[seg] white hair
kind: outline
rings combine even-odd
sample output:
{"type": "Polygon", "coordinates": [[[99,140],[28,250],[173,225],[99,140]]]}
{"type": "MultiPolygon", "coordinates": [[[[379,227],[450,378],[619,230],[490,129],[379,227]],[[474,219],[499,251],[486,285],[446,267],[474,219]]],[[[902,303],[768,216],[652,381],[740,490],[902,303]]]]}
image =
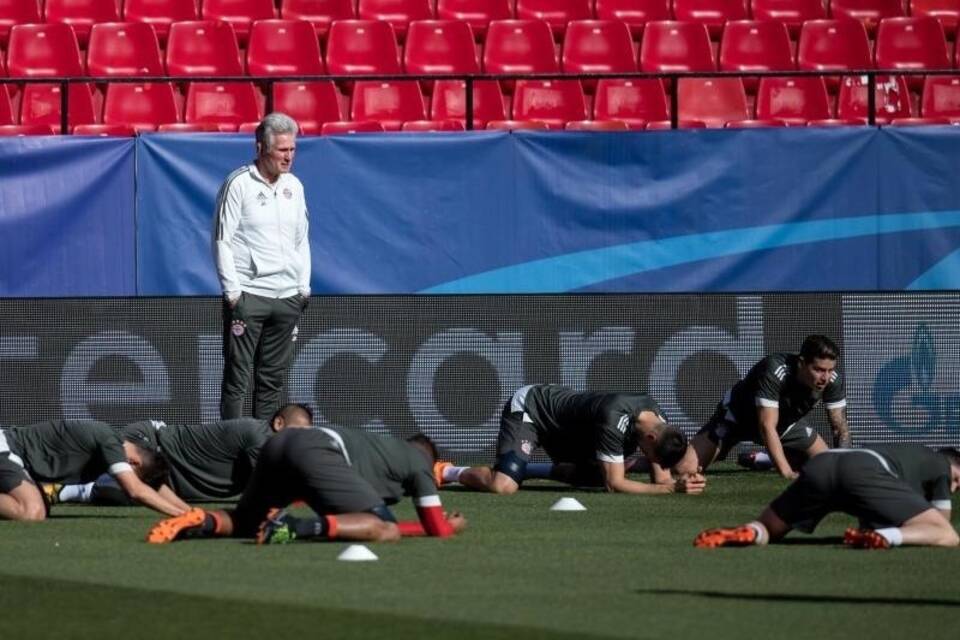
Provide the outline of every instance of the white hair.
{"type": "Polygon", "coordinates": [[[275,136],[280,135],[289,134],[296,135],[299,129],[296,121],[286,114],[278,112],[267,114],[260,123],[256,130],[255,134],[256,142],[261,145],[261,149],[265,152],[271,149],[273,145],[275,136]]]}

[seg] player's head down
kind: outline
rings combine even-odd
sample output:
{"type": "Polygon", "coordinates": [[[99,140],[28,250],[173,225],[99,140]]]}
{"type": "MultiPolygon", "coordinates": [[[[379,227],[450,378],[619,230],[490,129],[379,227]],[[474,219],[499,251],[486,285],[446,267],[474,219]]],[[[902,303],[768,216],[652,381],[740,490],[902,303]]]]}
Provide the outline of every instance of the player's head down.
{"type": "Polygon", "coordinates": [[[281,407],[273,416],[270,421],[270,427],[275,432],[279,432],[286,428],[304,428],[312,426],[313,422],[313,415],[311,410],[307,405],[296,403],[290,403],[281,407]]]}
{"type": "Polygon", "coordinates": [[[151,485],[162,480],[168,474],[168,468],[165,460],[158,448],[153,448],[127,437],[123,443],[124,450],[127,462],[141,481],[151,485]]]}
{"type": "Polygon", "coordinates": [[[439,459],[439,452],[434,442],[429,437],[422,433],[418,433],[406,439],[407,442],[413,445],[417,448],[427,457],[430,464],[432,465],[439,459]]]}
{"type": "Polygon", "coordinates": [[[798,377],[802,383],[815,390],[823,390],[835,376],[836,365],[839,355],[838,347],[828,336],[814,334],[806,337],[801,346],[800,353],[800,365],[798,371],[798,377]]]}
{"type": "Polygon", "coordinates": [[[652,450],[654,461],[666,469],[672,468],[683,458],[688,446],[687,438],[680,430],[665,423],[660,423],[654,427],[653,432],[655,438],[652,450]]]}
{"type": "Polygon", "coordinates": [[[938,451],[945,456],[950,463],[950,472],[951,484],[950,488],[952,493],[956,493],[960,488],[960,452],[955,448],[945,448],[938,451]]]}

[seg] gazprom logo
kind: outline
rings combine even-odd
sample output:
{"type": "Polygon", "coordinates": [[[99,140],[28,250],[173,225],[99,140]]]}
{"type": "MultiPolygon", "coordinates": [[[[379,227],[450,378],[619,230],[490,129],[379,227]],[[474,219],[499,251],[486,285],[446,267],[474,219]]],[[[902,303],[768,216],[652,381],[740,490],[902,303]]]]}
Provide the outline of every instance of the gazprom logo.
{"type": "Polygon", "coordinates": [[[952,427],[960,414],[960,395],[938,393],[935,385],[937,374],[937,355],[935,341],[927,325],[921,322],[915,329],[910,354],[894,358],[882,366],[877,373],[873,390],[873,402],[876,413],[891,429],[904,431],[923,432],[952,427]]]}

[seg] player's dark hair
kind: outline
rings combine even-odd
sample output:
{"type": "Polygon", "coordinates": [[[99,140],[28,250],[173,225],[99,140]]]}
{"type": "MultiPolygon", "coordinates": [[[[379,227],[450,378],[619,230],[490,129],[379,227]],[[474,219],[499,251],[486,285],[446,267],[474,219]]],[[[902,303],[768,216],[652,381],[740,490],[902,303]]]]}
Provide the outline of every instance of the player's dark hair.
{"type": "Polygon", "coordinates": [[[655,448],[655,454],[657,458],[657,463],[662,467],[666,469],[671,468],[680,462],[686,452],[688,445],[687,439],[683,433],[677,428],[663,424],[663,429],[657,440],[655,448]]]}
{"type": "Polygon", "coordinates": [[[137,474],[141,481],[150,486],[155,488],[164,483],[169,472],[169,468],[166,459],[161,452],[147,448],[137,443],[128,440],[136,449],[141,462],[137,474]]]}
{"type": "Polygon", "coordinates": [[[435,444],[429,437],[422,433],[418,433],[406,439],[407,442],[415,445],[422,449],[427,454],[430,459],[431,465],[439,459],[439,452],[435,444]]]}
{"type": "Polygon", "coordinates": [[[937,451],[945,456],[951,464],[955,466],[960,467],[960,451],[955,448],[942,448],[937,451]]]}
{"type": "Polygon", "coordinates": [[[815,359],[824,359],[837,360],[839,355],[839,350],[836,344],[827,336],[818,334],[813,334],[806,337],[802,343],[799,355],[808,363],[815,359]]]}
{"type": "Polygon", "coordinates": [[[307,405],[300,403],[288,403],[277,410],[270,420],[269,424],[273,425],[277,418],[283,418],[285,422],[289,422],[298,415],[305,415],[308,419],[309,423],[313,425],[313,414],[311,409],[307,405]]]}

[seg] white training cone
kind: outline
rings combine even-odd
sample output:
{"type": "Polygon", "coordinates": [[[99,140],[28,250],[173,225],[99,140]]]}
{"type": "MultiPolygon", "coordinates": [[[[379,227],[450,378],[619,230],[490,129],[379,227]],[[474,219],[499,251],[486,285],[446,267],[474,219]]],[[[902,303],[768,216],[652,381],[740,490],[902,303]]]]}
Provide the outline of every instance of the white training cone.
{"type": "Polygon", "coordinates": [[[585,511],[587,508],[576,499],[572,497],[563,497],[556,501],[551,507],[551,511],[585,511]]]}
{"type": "Polygon", "coordinates": [[[338,560],[349,561],[374,561],[378,560],[378,556],[373,553],[370,549],[363,545],[354,544],[349,546],[338,556],[338,560]]]}

